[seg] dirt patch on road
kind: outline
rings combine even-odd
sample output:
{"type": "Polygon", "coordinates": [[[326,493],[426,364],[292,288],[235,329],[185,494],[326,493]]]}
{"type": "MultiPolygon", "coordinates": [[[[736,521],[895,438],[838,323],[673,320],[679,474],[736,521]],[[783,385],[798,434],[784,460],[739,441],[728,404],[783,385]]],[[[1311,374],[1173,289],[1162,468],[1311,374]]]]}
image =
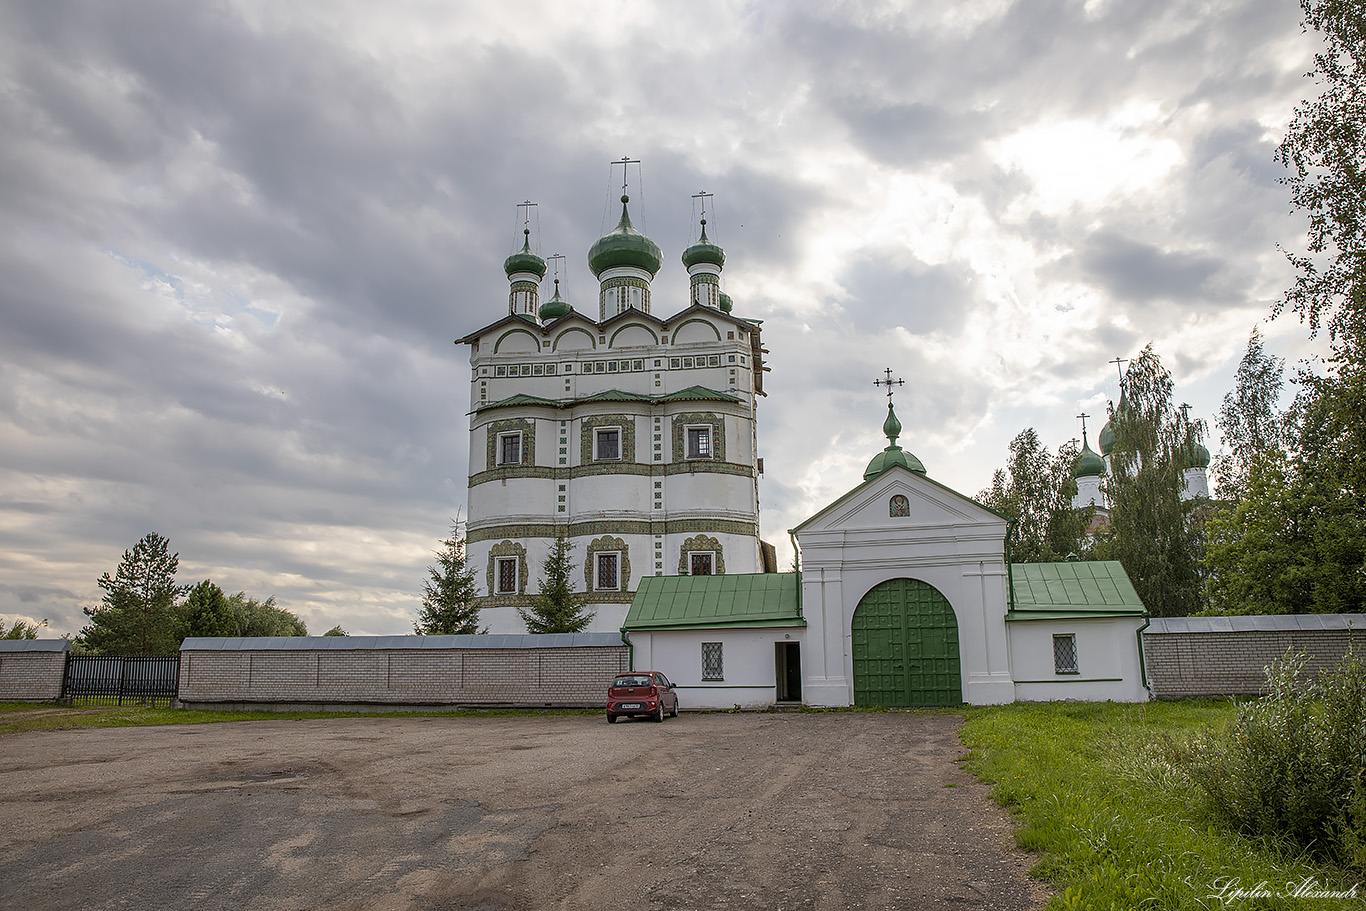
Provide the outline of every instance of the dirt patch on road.
{"type": "Polygon", "coordinates": [[[1009,818],[959,765],[956,716],[834,713],[813,715],[685,715],[665,723],[607,723],[590,716],[495,718],[353,718],[15,734],[0,739],[0,793],[7,795],[0,819],[0,906],[29,908],[381,909],[512,911],[516,909],[716,909],[1039,908],[1047,895],[1025,876],[1030,859],[1013,848],[1009,818]]]}

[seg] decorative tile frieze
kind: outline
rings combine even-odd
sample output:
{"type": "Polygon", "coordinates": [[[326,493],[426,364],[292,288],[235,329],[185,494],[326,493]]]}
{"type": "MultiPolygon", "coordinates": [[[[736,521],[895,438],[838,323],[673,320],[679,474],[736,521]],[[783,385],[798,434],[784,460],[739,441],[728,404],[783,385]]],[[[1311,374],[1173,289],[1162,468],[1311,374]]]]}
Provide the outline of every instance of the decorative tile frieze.
{"type": "Polygon", "coordinates": [[[631,520],[597,520],[567,524],[545,523],[510,524],[467,529],[467,542],[472,543],[501,539],[524,540],[534,538],[553,538],[563,535],[573,538],[579,538],[597,535],[631,535],[700,534],[725,534],[758,537],[758,527],[756,523],[740,520],[718,519],[658,519],[653,521],[631,520]]]}

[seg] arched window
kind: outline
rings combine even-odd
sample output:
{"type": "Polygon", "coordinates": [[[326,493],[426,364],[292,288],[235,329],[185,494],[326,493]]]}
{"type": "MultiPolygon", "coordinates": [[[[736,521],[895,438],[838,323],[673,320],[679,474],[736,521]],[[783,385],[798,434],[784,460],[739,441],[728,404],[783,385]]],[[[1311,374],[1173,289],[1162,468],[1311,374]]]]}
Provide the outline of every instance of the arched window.
{"type": "Polygon", "coordinates": [[[906,496],[898,494],[892,497],[889,504],[889,515],[892,517],[909,517],[909,502],[906,496]]]}

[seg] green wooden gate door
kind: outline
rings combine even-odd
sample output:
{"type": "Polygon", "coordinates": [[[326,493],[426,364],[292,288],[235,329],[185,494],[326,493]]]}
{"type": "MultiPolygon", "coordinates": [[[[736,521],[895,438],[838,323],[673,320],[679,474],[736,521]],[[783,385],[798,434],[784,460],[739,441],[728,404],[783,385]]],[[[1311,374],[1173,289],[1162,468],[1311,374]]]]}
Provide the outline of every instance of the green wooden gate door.
{"type": "Polygon", "coordinates": [[[876,586],[859,601],[852,622],[852,647],[855,705],[910,706],[952,705],[962,703],[959,646],[956,618],[946,598],[934,587],[917,579],[891,579],[876,586]]]}

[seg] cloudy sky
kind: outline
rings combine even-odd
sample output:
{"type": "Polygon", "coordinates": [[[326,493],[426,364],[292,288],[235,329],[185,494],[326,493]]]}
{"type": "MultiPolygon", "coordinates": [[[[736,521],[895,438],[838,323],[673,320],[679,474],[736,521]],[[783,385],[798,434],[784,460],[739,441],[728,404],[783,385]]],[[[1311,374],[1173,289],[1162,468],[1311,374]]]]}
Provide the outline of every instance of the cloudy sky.
{"type": "MultiPolygon", "coordinates": [[[[786,530],[856,483],[881,439],[885,400],[871,384],[885,365],[907,380],[896,400],[904,438],[934,478],[970,495],[986,486],[1016,432],[1033,425],[1051,448],[1079,435],[1078,411],[1100,416],[1117,389],[1114,360],[1153,342],[1197,416],[1213,417],[1250,332],[1290,281],[1277,244],[1297,245],[1304,223],[1290,212],[1272,155],[1297,100],[1311,93],[1312,38],[1302,35],[1294,0],[991,0],[947,3],[595,2],[10,1],[0,8],[0,617],[48,619],[51,635],[77,631],[100,594],[95,579],[149,530],[170,537],[184,580],[276,598],[318,633],[338,623],[354,634],[409,632],[430,552],[465,504],[469,352],[452,341],[507,312],[502,260],[521,243],[516,203],[534,199],[538,251],[564,254],[563,293],[582,310],[596,311],[586,249],[614,224],[623,155],[643,161],[631,174],[634,219],[666,252],[653,303],[662,315],[684,306],[688,279],[677,257],[696,233],[693,193],[715,193],[708,233],[728,251],[724,284],[741,316],[762,319],[772,368],[760,413],[764,537],[786,549],[786,530]]],[[[1305,329],[1287,317],[1264,327],[1271,350],[1292,360],[1305,354],[1305,329]]]]}

